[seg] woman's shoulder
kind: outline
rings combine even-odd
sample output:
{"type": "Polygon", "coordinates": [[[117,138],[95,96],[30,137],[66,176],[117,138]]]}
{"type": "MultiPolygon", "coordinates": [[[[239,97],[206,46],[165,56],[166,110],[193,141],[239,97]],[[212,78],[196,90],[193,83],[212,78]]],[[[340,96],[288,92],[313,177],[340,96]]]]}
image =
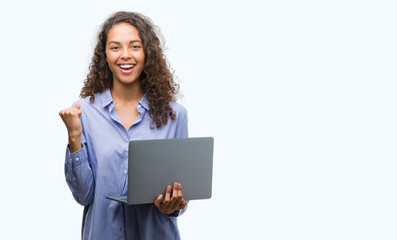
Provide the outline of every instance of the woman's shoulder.
{"type": "Polygon", "coordinates": [[[177,122],[178,125],[182,123],[187,121],[188,117],[187,110],[185,107],[178,103],[174,102],[170,102],[169,104],[176,116],[177,122]]]}
{"type": "Polygon", "coordinates": [[[81,105],[81,108],[93,108],[91,107],[97,108],[103,105],[103,104],[106,100],[107,97],[106,92],[107,91],[102,91],[104,92],[96,93],[94,95],[94,101],[91,101],[91,96],[86,96],[88,97],[81,98],[74,102],[73,105],[74,106],[78,103],[82,104],[81,105]]]}
{"type": "Polygon", "coordinates": [[[81,98],[76,101],[72,104],[74,106],[79,103],[81,105],[81,109],[84,109],[89,108],[93,106],[94,103],[95,105],[95,101],[93,102],[90,101],[90,97],[84,97],[86,98],[81,98]]]}
{"type": "Polygon", "coordinates": [[[170,104],[170,106],[173,110],[177,116],[181,114],[183,115],[187,115],[187,109],[183,106],[180,104],[176,102],[171,101],[169,104],[170,104]]]}

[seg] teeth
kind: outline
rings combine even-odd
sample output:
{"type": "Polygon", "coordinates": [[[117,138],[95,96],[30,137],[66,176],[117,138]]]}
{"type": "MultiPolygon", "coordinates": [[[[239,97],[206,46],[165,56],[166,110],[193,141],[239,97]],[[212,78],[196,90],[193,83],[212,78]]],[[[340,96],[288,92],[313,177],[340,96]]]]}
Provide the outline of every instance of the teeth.
{"type": "Polygon", "coordinates": [[[120,65],[121,68],[131,68],[135,65],[120,65]]]}

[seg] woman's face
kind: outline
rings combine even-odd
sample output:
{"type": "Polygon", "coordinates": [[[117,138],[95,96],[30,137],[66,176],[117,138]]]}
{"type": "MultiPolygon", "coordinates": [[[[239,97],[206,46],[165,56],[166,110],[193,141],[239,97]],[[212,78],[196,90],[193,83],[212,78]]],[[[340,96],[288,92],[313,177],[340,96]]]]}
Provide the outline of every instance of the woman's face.
{"type": "Polygon", "coordinates": [[[120,23],[113,26],[108,32],[106,46],[106,59],[109,67],[113,75],[113,84],[116,84],[116,81],[125,85],[139,84],[138,80],[143,70],[145,55],[143,48],[142,40],[140,39],[138,30],[133,26],[127,23],[120,23]]]}

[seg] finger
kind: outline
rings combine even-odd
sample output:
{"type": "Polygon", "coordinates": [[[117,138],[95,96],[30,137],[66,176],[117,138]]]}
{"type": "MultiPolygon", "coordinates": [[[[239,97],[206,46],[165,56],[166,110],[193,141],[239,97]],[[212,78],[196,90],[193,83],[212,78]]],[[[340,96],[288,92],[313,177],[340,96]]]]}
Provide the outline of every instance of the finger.
{"type": "Polygon", "coordinates": [[[178,184],[178,198],[179,196],[182,200],[183,197],[182,190],[182,186],[179,182],[178,184]]]}
{"type": "Polygon", "coordinates": [[[73,107],[71,107],[60,111],[59,114],[61,116],[65,116],[69,115],[76,116],[80,116],[82,112],[81,110],[73,107]]]}
{"type": "Polygon", "coordinates": [[[177,209],[182,209],[186,206],[187,202],[184,200],[182,192],[182,186],[179,182],[178,184],[178,202],[177,209]]]}
{"type": "Polygon", "coordinates": [[[82,113],[82,111],[78,109],[74,108],[73,109],[69,109],[71,110],[69,111],[64,115],[68,115],[76,117],[80,117],[82,113]]]}
{"type": "Polygon", "coordinates": [[[166,193],[165,200],[168,201],[170,200],[171,196],[171,187],[169,184],[166,189],[166,193]]]}
{"type": "Polygon", "coordinates": [[[173,187],[172,198],[176,198],[178,195],[178,184],[175,182],[174,181],[173,187]]]}
{"type": "Polygon", "coordinates": [[[170,206],[173,210],[177,210],[182,198],[180,197],[178,193],[179,193],[179,185],[176,181],[174,184],[173,193],[171,200],[171,202],[170,206]]]}
{"type": "Polygon", "coordinates": [[[154,203],[157,208],[160,208],[160,204],[162,199],[163,199],[163,195],[161,194],[156,198],[154,203]]]}
{"type": "Polygon", "coordinates": [[[61,110],[59,113],[60,116],[64,116],[68,111],[68,109],[63,109],[65,110],[61,110]]]}
{"type": "Polygon", "coordinates": [[[178,208],[179,209],[184,209],[186,207],[187,203],[187,201],[183,199],[182,199],[180,204],[178,208]]]}
{"type": "Polygon", "coordinates": [[[80,116],[81,116],[81,113],[77,112],[67,112],[60,114],[61,119],[65,122],[65,124],[69,125],[71,123],[78,124],[80,116]]]}
{"type": "Polygon", "coordinates": [[[165,196],[165,200],[163,202],[163,208],[168,208],[170,203],[171,187],[169,184],[166,188],[165,196]]]}
{"type": "Polygon", "coordinates": [[[81,116],[82,112],[83,111],[79,110],[78,109],[77,114],[76,116],[80,118],[81,116]]]}
{"type": "Polygon", "coordinates": [[[75,107],[77,110],[77,116],[80,117],[82,113],[81,109],[80,111],[81,104],[79,103],[78,102],[75,106],[75,107]]]}

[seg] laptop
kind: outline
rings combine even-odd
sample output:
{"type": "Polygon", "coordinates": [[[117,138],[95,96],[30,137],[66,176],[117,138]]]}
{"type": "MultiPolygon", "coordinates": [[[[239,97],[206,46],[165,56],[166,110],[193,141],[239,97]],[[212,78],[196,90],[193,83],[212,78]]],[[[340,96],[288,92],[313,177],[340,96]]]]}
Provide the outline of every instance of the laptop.
{"type": "Polygon", "coordinates": [[[215,140],[211,137],[202,137],[200,138],[162,139],[150,140],[134,140],[129,142],[128,169],[128,191],[127,195],[121,196],[109,196],[106,198],[128,204],[139,204],[154,203],[157,196],[164,193],[167,185],[173,186],[174,181],[182,184],[183,199],[187,200],[206,199],[211,198],[212,192],[213,147],[215,140]]]}

